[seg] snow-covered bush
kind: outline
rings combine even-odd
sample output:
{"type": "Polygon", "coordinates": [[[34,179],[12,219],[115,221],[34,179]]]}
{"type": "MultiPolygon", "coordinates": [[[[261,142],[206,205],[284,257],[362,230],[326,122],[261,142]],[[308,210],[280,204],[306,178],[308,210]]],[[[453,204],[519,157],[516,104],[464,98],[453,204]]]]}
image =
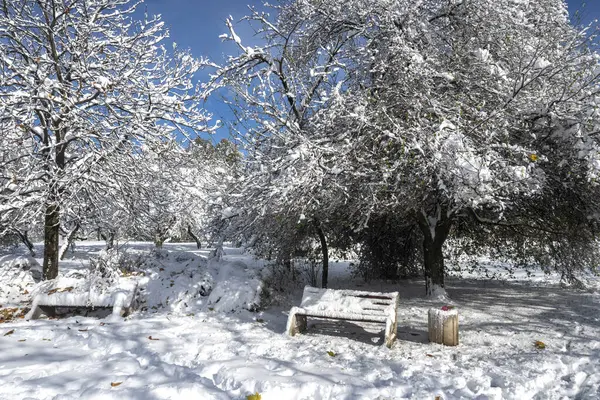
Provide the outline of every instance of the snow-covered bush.
{"type": "Polygon", "coordinates": [[[88,275],[87,277],[91,282],[91,286],[95,288],[100,292],[104,292],[117,284],[120,277],[139,274],[142,274],[143,266],[149,261],[149,255],[145,253],[129,253],[123,250],[112,248],[113,249],[103,250],[95,257],[90,258],[88,275]]]}
{"type": "Polygon", "coordinates": [[[407,225],[404,221],[400,221],[391,216],[382,215],[372,218],[368,226],[360,234],[357,239],[360,243],[359,252],[359,263],[353,265],[352,270],[353,275],[361,277],[366,280],[377,279],[397,280],[403,278],[418,276],[422,274],[422,236],[419,229],[414,225],[407,225]]]}

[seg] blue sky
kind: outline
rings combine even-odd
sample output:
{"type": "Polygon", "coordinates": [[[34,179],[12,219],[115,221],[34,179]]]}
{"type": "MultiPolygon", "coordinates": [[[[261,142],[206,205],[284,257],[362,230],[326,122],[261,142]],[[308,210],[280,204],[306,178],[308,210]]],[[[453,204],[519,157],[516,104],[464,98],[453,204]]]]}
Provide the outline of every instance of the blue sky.
{"type": "MultiPolygon", "coordinates": [[[[223,55],[235,50],[230,43],[223,43],[218,35],[227,32],[224,21],[230,14],[236,21],[248,13],[248,4],[260,7],[262,0],[146,0],[142,8],[146,8],[149,14],[161,14],[163,19],[170,31],[172,40],[176,42],[180,48],[189,48],[196,57],[207,57],[219,64],[223,59],[223,55]]],[[[569,9],[572,14],[577,10],[581,10],[580,14],[583,22],[588,22],[595,19],[600,19],[600,0],[568,0],[569,9]]],[[[226,120],[229,114],[227,109],[220,105],[218,101],[214,100],[206,105],[207,109],[214,114],[214,119],[226,120]]],[[[238,32],[245,41],[251,40],[252,32],[243,32],[241,25],[238,32]]],[[[216,136],[216,140],[227,136],[228,132],[226,129],[221,129],[216,136]]],[[[269,0],[274,4],[278,0],[269,0]]]]}

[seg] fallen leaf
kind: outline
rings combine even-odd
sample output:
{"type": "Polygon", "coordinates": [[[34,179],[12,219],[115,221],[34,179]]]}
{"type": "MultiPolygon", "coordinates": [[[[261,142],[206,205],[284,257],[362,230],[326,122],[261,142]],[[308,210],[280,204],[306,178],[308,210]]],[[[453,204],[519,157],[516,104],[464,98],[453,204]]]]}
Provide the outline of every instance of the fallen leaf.
{"type": "Polygon", "coordinates": [[[19,339],[18,342],[24,342],[27,340],[25,339],[19,339]]]}
{"type": "Polygon", "coordinates": [[[258,318],[257,317],[256,322],[261,323],[265,322],[264,321],[264,319],[258,318]]]}
{"type": "Polygon", "coordinates": [[[332,357],[335,357],[336,355],[336,353],[332,351],[327,351],[327,354],[332,357]]]}
{"type": "Polygon", "coordinates": [[[88,330],[88,328],[84,328],[86,329],[80,329],[77,331],[83,332],[87,332],[88,330]]]}
{"type": "Polygon", "coordinates": [[[214,308],[213,307],[209,307],[208,310],[210,311],[214,311],[214,308]]]}
{"type": "Polygon", "coordinates": [[[153,338],[152,336],[149,336],[148,339],[151,340],[161,340],[157,338],[153,338]]]}
{"type": "Polygon", "coordinates": [[[3,335],[4,336],[12,335],[14,333],[14,329],[12,329],[10,330],[3,335]]]}
{"type": "Polygon", "coordinates": [[[261,395],[257,392],[254,393],[256,394],[251,394],[246,397],[247,400],[261,400],[261,395]]]}
{"type": "Polygon", "coordinates": [[[435,357],[431,354],[426,354],[427,357],[435,357]]]}
{"type": "Polygon", "coordinates": [[[165,269],[161,267],[160,269],[159,267],[159,271],[161,271],[161,272],[165,270],[165,269]]]}
{"type": "Polygon", "coordinates": [[[542,349],[542,350],[546,348],[546,346],[544,342],[538,340],[534,342],[534,346],[538,349],[542,349]]]}
{"type": "Polygon", "coordinates": [[[107,325],[103,322],[102,322],[98,325],[102,326],[107,325]]]}
{"type": "Polygon", "coordinates": [[[55,293],[72,292],[72,290],[75,288],[73,287],[67,287],[63,288],[55,288],[48,291],[47,294],[50,295],[55,293]]]}
{"type": "Polygon", "coordinates": [[[111,387],[116,387],[122,384],[122,382],[111,382],[111,387]]]}
{"type": "Polygon", "coordinates": [[[51,341],[51,339],[44,338],[41,340],[46,341],[51,341]]]}
{"type": "Polygon", "coordinates": [[[437,395],[435,398],[435,400],[443,400],[442,397],[443,396],[437,395]]]}

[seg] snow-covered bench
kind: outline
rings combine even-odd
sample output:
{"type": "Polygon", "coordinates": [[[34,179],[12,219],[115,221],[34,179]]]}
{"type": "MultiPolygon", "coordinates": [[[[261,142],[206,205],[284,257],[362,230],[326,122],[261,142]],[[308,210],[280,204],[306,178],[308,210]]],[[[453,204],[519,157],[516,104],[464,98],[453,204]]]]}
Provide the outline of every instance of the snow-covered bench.
{"type": "Polygon", "coordinates": [[[82,307],[95,309],[100,308],[112,308],[112,315],[122,316],[128,314],[134,307],[138,285],[136,280],[122,279],[117,286],[108,290],[99,290],[86,279],[68,278],[58,278],[53,280],[45,281],[38,286],[33,294],[33,300],[31,309],[24,319],[38,319],[42,312],[48,315],[54,315],[56,307],[82,307]]]}
{"type": "Polygon", "coordinates": [[[313,317],[354,321],[385,323],[385,344],[390,347],[396,338],[397,330],[397,311],[399,300],[398,292],[386,293],[345,290],[322,289],[306,286],[304,289],[301,307],[293,307],[290,311],[287,323],[286,332],[293,337],[297,333],[305,331],[307,327],[307,316],[313,317]]]}

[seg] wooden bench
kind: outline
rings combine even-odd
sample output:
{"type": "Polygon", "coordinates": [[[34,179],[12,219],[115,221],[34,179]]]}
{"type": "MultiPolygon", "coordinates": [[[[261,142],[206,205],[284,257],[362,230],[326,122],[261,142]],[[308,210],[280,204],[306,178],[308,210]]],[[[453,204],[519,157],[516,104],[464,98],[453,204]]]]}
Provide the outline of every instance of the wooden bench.
{"type": "Polygon", "coordinates": [[[399,302],[398,292],[386,293],[346,290],[321,289],[307,286],[304,289],[302,301],[300,307],[293,307],[290,311],[287,323],[286,332],[291,336],[305,331],[307,327],[307,317],[312,317],[366,322],[385,323],[385,344],[390,348],[396,338],[397,330],[397,310],[399,302]]]}
{"type": "Polygon", "coordinates": [[[123,282],[119,282],[119,286],[105,291],[99,291],[93,287],[89,281],[85,279],[69,278],[60,278],[43,282],[34,292],[31,309],[24,319],[37,319],[43,313],[49,316],[54,316],[56,307],[90,308],[94,309],[99,308],[112,308],[112,315],[123,316],[128,314],[134,307],[138,285],[136,280],[128,280],[123,282]]]}

